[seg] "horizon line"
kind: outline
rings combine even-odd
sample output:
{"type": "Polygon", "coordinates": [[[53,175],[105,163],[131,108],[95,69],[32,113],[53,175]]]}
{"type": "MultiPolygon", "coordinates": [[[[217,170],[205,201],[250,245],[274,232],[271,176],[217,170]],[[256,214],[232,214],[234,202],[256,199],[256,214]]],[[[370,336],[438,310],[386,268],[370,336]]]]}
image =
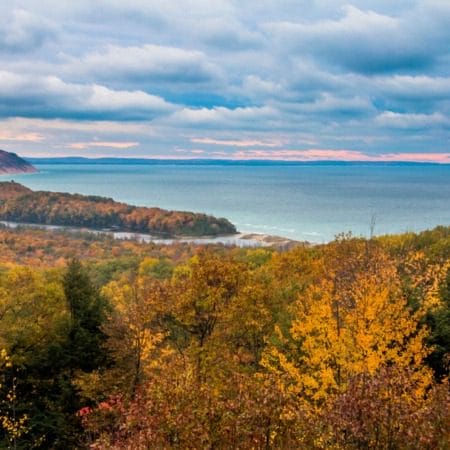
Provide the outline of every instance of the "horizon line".
{"type": "Polygon", "coordinates": [[[280,163],[285,164],[294,163],[299,164],[322,163],[367,164],[422,164],[445,165],[449,165],[450,161],[428,160],[422,160],[400,159],[396,160],[384,159],[363,159],[359,160],[337,159],[281,159],[259,158],[250,158],[246,159],[238,158],[210,158],[184,157],[184,158],[165,156],[156,156],[152,157],[140,156],[84,156],[78,155],[74,156],[66,155],[61,155],[57,156],[20,156],[28,160],[75,160],[80,159],[92,161],[111,160],[147,161],[150,162],[154,161],[159,162],[222,162],[245,163],[280,163]]]}

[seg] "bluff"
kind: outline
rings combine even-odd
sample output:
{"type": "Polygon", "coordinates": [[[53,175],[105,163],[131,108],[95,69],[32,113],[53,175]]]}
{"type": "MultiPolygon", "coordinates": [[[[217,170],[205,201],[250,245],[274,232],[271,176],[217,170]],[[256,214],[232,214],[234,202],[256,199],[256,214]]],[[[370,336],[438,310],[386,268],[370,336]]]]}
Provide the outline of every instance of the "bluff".
{"type": "Polygon", "coordinates": [[[114,201],[110,198],[96,196],[42,191],[33,191],[15,182],[0,182],[0,220],[47,225],[54,225],[84,227],[99,229],[110,229],[131,232],[152,234],[170,237],[179,236],[212,236],[237,233],[235,226],[226,219],[213,217],[209,215],[184,211],[170,211],[153,207],[140,207],[114,201]]]}
{"type": "Polygon", "coordinates": [[[9,174],[32,173],[37,172],[37,169],[29,163],[24,160],[14,153],[10,153],[0,149],[0,175],[5,174],[9,174]]]}

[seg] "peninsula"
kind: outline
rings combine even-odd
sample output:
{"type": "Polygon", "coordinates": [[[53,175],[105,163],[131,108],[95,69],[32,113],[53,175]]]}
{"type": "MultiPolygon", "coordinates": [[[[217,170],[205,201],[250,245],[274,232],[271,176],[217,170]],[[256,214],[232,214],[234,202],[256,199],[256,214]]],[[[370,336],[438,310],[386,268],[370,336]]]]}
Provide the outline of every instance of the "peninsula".
{"type": "Polygon", "coordinates": [[[98,196],[40,191],[34,191],[16,182],[0,182],[0,220],[34,224],[71,226],[150,234],[167,237],[192,236],[213,236],[237,233],[236,227],[225,218],[217,218],[205,214],[182,211],[170,211],[153,207],[140,207],[117,202],[112,199],[98,196]]]}
{"type": "Polygon", "coordinates": [[[32,165],[14,153],[7,152],[3,150],[0,150],[0,175],[9,174],[32,173],[37,172],[37,169],[32,165]]]}

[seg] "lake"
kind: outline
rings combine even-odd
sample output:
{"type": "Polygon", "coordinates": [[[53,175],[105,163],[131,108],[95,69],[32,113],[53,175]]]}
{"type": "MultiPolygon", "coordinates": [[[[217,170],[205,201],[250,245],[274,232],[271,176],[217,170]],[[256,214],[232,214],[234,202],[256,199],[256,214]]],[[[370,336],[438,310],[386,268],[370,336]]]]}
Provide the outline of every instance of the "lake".
{"type": "Polygon", "coordinates": [[[355,235],[369,235],[372,223],[375,234],[395,233],[409,231],[418,231],[440,225],[450,225],[450,165],[414,164],[359,164],[327,163],[305,164],[205,162],[201,163],[179,163],[170,161],[145,164],[130,163],[116,164],[35,164],[40,173],[35,174],[0,176],[0,180],[14,180],[34,189],[109,196],[119,201],[142,206],[156,206],[168,209],[202,212],[229,219],[242,233],[262,233],[315,242],[328,242],[338,233],[351,231],[355,235]]]}

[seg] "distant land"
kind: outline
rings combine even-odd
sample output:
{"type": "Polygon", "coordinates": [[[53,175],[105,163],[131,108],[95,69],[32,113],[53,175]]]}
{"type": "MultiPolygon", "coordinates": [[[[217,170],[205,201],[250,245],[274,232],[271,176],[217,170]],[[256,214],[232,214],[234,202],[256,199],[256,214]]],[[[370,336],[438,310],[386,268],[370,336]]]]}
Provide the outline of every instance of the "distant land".
{"type": "Polygon", "coordinates": [[[0,182],[0,220],[34,224],[83,227],[98,229],[110,229],[116,231],[147,233],[165,237],[194,236],[198,237],[236,234],[237,230],[233,224],[226,219],[213,217],[205,214],[182,211],[170,211],[159,208],[149,207],[139,207],[114,201],[113,199],[99,196],[39,191],[34,191],[18,183],[13,182],[0,182]]]}
{"type": "Polygon", "coordinates": [[[0,175],[7,174],[33,173],[37,172],[37,169],[30,163],[20,157],[14,153],[10,153],[0,149],[0,175]]]}
{"type": "Polygon", "coordinates": [[[288,160],[284,161],[280,160],[263,160],[251,159],[247,160],[227,159],[162,159],[123,157],[108,157],[90,158],[77,156],[71,157],[24,157],[31,164],[61,164],[65,165],[70,164],[127,165],[226,165],[253,166],[258,165],[262,166],[283,165],[321,165],[325,166],[329,165],[350,166],[366,165],[379,166],[399,166],[444,165],[444,163],[428,162],[400,161],[359,161],[325,160],[297,161],[288,160]]]}

